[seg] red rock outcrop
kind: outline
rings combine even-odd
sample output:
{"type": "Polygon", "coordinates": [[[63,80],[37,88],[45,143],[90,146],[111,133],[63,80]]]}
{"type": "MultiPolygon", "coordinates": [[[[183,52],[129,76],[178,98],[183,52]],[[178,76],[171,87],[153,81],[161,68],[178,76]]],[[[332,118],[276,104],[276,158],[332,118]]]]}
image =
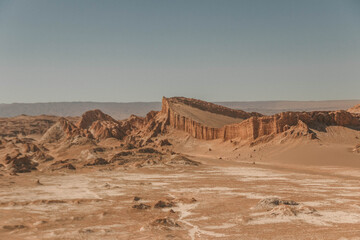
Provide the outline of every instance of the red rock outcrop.
{"type": "Polygon", "coordinates": [[[38,163],[33,161],[32,161],[30,157],[26,155],[20,155],[22,156],[17,156],[13,158],[7,156],[5,162],[7,165],[7,170],[8,168],[10,172],[15,173],[21,173],[30,172],[33,170],[37,170],[38,163]]]}
{"type": "Polygon", "coordinates": [[[287,131],[289,127],[298,125],[300,121],[308,127],[318,128],[318,127],[334,125],[341,126],[360,126],[360,122],[358,118],[355,117],[351,114],[345,111],[336,111],[334,112],[285,112],[271,116],[257,117],[253,117],[238,124],[226,125],[223,129],[219,129],[220,135],[225,139],[237,138],[254,140],[260,137],[268,135],[281,133],[287,131]]]}
{"type": "Polygon", "coordinates": [[[207,104],[202,101],[192,99],[178,98],[163,98],[163,104],[161,113],[166,116],[165,124],[177,129],[190,133],[195,138],[207,140],[218,139],[225,139],[225,140],[237,138],[248,140],[254,140],[261,137],[284,132],[288,130],[293,126],[301,125],[307,128],[310,127],[315,128],[332,125],[343,126],[359,127],[360,123],[359,118],[348,112],[344,111],[336,111],[328,112],[324,111],[310,112],[285,112],[271,116],[265,116],[255,113],[247,113],[240,110],[229,110],[214,104],[207,104]],[[177,109],[172,106],[174,102],[189,105],[195,108],[200,108],[203,110],[232,117],[236,116],[247,119],[239,123],[230,124],[219,128],[211,127],[196,121],[187,116],[183,116],[177,112],[177,109]]]}
{"type": "Polygon", "coordinates": [[[42,137],[41,140],[43,142],[54,142],[71,138],[77,136],[89,136],[89,133],[87,133],[78,128],[77,126],[65,118],[61,117],[55,124],[48,129],[42,137]]]}
{"type": "Polygon", "coordinates": [[[166,116],[165,124],[173,127],[176,129],[182,130],[189,133],[196,138],[208,140],[213,139],[222,138],[223,132],[220,128],[216,128],[207,126],[196,121],[186,116],[183,116],[177,112],[176,107],[174,107],[174,103],[177,104],[184,104],[190,106],[194,108],[213,113],[217,114],[241,119],[245,119],[254,116],[263,116],[258,113],[248,113],[241,110],[235,110],[211,103],[206,102],[199,100],[180,97],[168,98],[163,97],[162,104],[162,108],[161,113],[166,116]]]}
{"type": "Polygon", "coordinates": [[[110,116],[98,110],[89,111],[83,114],[81,118],[76,125],[64,118],[60,118],[57,124],[52,127],[44,134],[43,139],[55,140],[77,136],[92,137],[96,139],[115,138],[120,140],[125,139],[129,143],[133,144],[140,147],[152,142],[151,138],[156,137],[158,134],[165,133],[168,126],[188,133],[195,138],[207,140],[218,139],[222,139],[227,140],[236,138],[253,141],[265,136],[270,136],[291,130],[295,135],[304,136],[309,135],[314,138],[310,129],[320,129],[330,125],[356,127],[360,126],[359,116],[346,111],[327,111],[305,112],[285,112],[269,116],[264,116],[258,113],[248,113],[241,110],[236,110],[199,100],[181,97],[167,98],[163,97],[161,112],[151,111],[144,117],[140,117],[133,115],[128,119],[121,121],[117,121],[110,116]]]}
{"type": "Polygon", "coordinates": [[[104,121],[98,120],[94,122],[93,122],[89,129],[94,138],[99,139],[104,139],[112,137],[112,138],[121,139],[125,136],[125,134],[122,129],[121,125],[117,122],[109,121],[104,121]]]}
{"type": "Polygon", "coordinates": [[[80,128],[84,129],[88,129],[94,122],[99,120],[102,121],[118,122],[110,116],[97,109],[94,110],[88,111],[84,113],[81,117],[81,118],[76,125],[80,128]]]}
{"type": "Polygon", "coordinates": [[[125,134],[119,121],[117,121],[110,116],[97,109],[95,110],[88,111],[83,114],[81,118],[76,125],[79,129],[88,130],[92,135],[96,139],[103,139],[113,137],[111,138],[122,139],[125,135],[125,134]]]}
{"type": "Polygon", "coordinates": [[[131,135],[134,131],[138,131],[143,127],[145,120],[143,117],[140,117],[135,115],[131,115],[129,118],[124,120],[120,121],[121,127],[126,135],[131,135]]]}

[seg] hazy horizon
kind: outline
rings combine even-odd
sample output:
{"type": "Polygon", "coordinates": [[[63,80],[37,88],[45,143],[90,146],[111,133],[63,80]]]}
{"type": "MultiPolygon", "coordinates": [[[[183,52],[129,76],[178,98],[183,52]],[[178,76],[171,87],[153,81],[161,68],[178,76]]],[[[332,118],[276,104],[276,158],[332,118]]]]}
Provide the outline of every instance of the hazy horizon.
{"type": "Polygon", "coordinates": [[[267,1],[202,1],[149,1],[42,1],[0,0],[0,103],[88,102],[159,102],[163,96],[185,96],[213,102],[244,101],[305,101],[350,100],[360,99],[360,2],[352,0],[287,1],[283,0],[267,1]]]}
{"type": "MultiPolygon", "coordinates": [[[[54,102],[56,101],[46,102],[17,102],[1,103],[0,101],[0,104],[45,104],[58,103],[117,103],[121,104],[122,103],[126,104],[131,103],[161,103],[161,99],[157,101],[122,101],[124,102],[116,101],[85,101],[87,100],[81,101],[62,101],[54,102]]],[[[229,100],[217,101],[207,100],[208,102],[217,103],[223,103],[240,102],[244,102],[242,103],[249,102],[249,103],[256,102],[328,102],[351,101],[360,101],[360,97],[359,99],[338,99],[318,100],[267,100],[254,100],[252,101],[248,100],[241,101],[233,100],[229,100]]],[[[183,97],[181,96],[168,96],[171,97],[183,97]]],[[[198,100],[202,100],[204,99],[200,99],[198,100]]],[[[197,99],[199,98],[194,98],[197,99]]]]}

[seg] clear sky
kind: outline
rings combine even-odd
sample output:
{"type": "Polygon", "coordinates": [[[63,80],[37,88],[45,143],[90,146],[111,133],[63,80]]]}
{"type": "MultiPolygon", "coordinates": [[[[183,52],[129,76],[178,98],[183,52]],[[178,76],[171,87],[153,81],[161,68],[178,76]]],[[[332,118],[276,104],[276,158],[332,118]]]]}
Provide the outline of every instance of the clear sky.
{"type": "Polygon", "coordinates": [[[180,96],[193,97],[211,101],[302,100],[360,99],[360,0],[354,0],[158,0],[132,0],[126,1],[112,0],[0,0],[0,103],[21,102],[82,101],[110,101],[117,102],[140,101],[160,101],[162,96],[180,96]]]}

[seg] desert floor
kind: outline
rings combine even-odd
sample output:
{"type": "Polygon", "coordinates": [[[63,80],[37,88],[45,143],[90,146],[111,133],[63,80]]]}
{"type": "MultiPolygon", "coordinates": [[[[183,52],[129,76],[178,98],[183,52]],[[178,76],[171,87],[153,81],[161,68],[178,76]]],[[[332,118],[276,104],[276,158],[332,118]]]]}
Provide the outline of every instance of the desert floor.
{"type": "Polygon", "coordinates": [[[116,170],[105,167],[95,168],[86,172],[66,170],[54,173],[27,173],[16,176],[0,176],[0,226],[0,239],[343,239],[360,239],[360,168],[332,167],[305,168],[301,167],[236,161],[232,160],[199,157],[194,159],[204,164],[200,166],[179,167],[158,167],[116,170]],[[280,206],[270,209],[259,207],[259,201],[272,197],[296,201],[300,205],[292,206],[280,206]],[[153,207],[159,200],[163,200],[169,206],[153,207]],[[148,206],[148,210],[133,208],[134,205],[148,206]]]}

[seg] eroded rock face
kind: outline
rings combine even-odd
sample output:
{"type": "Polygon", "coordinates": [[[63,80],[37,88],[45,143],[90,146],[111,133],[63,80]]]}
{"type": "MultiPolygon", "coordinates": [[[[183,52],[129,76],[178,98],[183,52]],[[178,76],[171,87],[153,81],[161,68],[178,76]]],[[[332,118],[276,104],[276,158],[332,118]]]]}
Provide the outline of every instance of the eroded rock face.
{"type": "Polygon", "coordinates": [[[80,128],[85,129],[89,128],[95,121],[103,121],[118,122],[110,116],[97,109],[94,110],[88,111],[83,114],[81,118],[76,125],[80,128]]]}
{"type": "Polygon", "coordinates": [[[5,161],[7,165],[7,169],[14,173],[21,173],[30,172],[33,170],[37,170],[38,163],[35,162],[30,159],[32,158],[26,155],[21,155],[13,158],[8,156],[7,157],[5,161]]]}
{"type": "Polygon", "coordinates": [[[71,122],[65,118],[61,117],[55,124],[48,129],[42,137],[41,140],[42,142],[46,142],[50,143],[59,141],[72,138],[73,137],[80,135],[80,136],[84,136],[89,135],[84,132],[71,122]]]}
{"type": "Polygon", "coordinates": [[[334,125],[339,126],[360,126],[360,120],[346,111],[336,111],[334,112],[285,112],[271,116],[261,117],[254,117],[237,124],[228,125],[219,130],[223,135],[224,139],[230,139],[239,137],[243,139],[249,139],[254,140],[260,137],[268,135],[281,133],[287,131],[289,127],[297,125],[304,130],[309,129],[309,126],[315,128],[334,125]]]}
{"type": "Polygon", "coordinates": [[[120,122],[105,114],[99,110],[92,110],[94,111],[89,111],[83,114],[80,120],[75,124],[74,124],[65,118],[60,118],[57,123],[50,128],[42,137],[42,141],[47,142],[55,142],[63,140],[71,139],[77,137],[82,137],[98,139],[114,138],[118,139],[122,139],[126,135],[120,122]]]}
{"type": "Polygon", "coordinates": [[[125,135],[125,134],[122,129],[122,128],[118,122],[96,120],[89,128],[89,130],[94,137],[94,138],[99,139],[114,138],[118,139],[122,139],[125,135]]]}
{"type": "Polygon", "coordinates": [[[86,164],[84,165],[87,166],[91,166],[104,165],[109,164],[109,162],[102,158],[97,158],[95,159],[94,159],[90,161],[86,164]]]}
{"type": "Polygon", "coordinates": [[[162,146],[171,146],[172,145],[169,141],[168,139],[163,139],[159,141],[159,145],[162,146]]]}
{"type": "Polygon", "coordinates": [[[261,116],[261,114],[249,114],[243,111],[230,109],[214,104],[194,99],[189,99],[180,97],[172,98],[166,98],[164,97],[162,101],[162,108],[161,112],[165,117],[164,121],[165,125],[169,125],[174,128],[180,130],[190,133],[193,137],[201,139],[208,140],[222,138],[220,128],[210,127],[204,124],[198,122],[187,116],[184,116],[179,113],[174,105],[180,104],[184,104],[191,107],[205,111],[213,113],[230,117],[236,117],[240,119],[247,118],[253,116],[261,116]]]}
{"type": "Polygon", "coordinates": [[[110,116],[104,113],[97,109],[95,110],[88,111],[84,113],[78,123],[76,124],[78,128],[89,131],[95,139],[102,139],[111,138],[122,139],[125,135],[125,134],[119,121],[117,121],[110,116]]]}
{"type": "Polygon", "coordinates": [[[22,173],[37,170],[37,166],[41,163],[55,159],[48,154],[48,150],[40,144],[35,144],[32,139],[24,138],[15,138],[8,140],[4,139],[0,142],[6,147],[0,152],[0,164],[10,173],[22,173]]]}
{"type": "MultiPolygon", "coordinates": [[[[358,127],[360,126],[360,121],[358,117],[346,111],[327,111],[305,112],[285,112],[266,117],[256,113],[246,113],[237,110],[231,111],[214,104],[206,103],[198,100],[182,98],[163,98],[162,114],[166,116],[165,124],[177,129],[190,133],[195,138],[207,140],[220,139],[225,139],[225,140],[237,138],[253,141],[261,137],[284,132],[288,130],[293,126],[297,126],[304,130],[304,136],[307,130],[310,135],[309,127],[316,128],[332,125],[358,127]],[[179,114],[176,108],[172,106],[174,102],[190,105],[197,108],[219,114],[223,114],[227,116],[238,116],[246,119],[239,123],[229,124],[218,128],[210,127],[205,124],[197,122],[190,117],[179,114]]],[[[312,139],[316,136],[310,136],[312,139]]]]}

